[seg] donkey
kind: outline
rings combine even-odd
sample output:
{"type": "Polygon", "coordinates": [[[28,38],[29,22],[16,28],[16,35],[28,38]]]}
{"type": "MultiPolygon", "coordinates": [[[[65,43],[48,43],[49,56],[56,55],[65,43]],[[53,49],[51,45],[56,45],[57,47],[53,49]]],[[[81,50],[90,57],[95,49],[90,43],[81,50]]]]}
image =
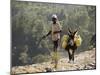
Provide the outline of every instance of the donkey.
{"type": "Polygon", "coordinates": [[[69,37],[67,43],[67,45],[65,49],[67,52],[68,50],[69,60],[68,62],[71,63],[71,60],[74,64],[74,55],[75,51],[77,48],[77,47],[74,40],[76,34],[78,30],[72,31],[69,29],[68,30],[68,35],[69,37]]]}

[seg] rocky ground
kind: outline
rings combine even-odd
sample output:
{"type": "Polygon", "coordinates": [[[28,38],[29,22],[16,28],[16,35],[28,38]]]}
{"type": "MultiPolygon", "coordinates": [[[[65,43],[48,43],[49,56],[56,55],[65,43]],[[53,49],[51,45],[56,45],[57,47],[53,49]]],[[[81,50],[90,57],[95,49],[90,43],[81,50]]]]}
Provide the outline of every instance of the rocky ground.
{"type": "Polygon", "coordinates": [[[63,71],[76,70],[80,70],[95,69],[96,68],[95,53],[95,47],[94,49],[86,51],[80,53],[75,55],[75,62],[73,63],[68,63],[68,58],[64,58],[66,57],[59,59],[57,69],[52,68],[54,67],[54,63],[51,63],[51,61],[42,63],[35,64],[23,66],[16,66],[12,67],[11,72],[11,74],[16,74],[27,73],[31,73],[46,72],[59,71],[63,71]]]}

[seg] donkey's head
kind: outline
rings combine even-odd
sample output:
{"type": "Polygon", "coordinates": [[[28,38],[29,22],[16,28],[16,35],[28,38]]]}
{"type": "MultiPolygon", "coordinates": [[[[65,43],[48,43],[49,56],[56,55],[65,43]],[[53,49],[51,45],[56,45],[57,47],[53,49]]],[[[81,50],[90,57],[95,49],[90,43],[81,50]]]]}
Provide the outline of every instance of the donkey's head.
{"type": "Polygon", "coordinates": [[[69,40],[68,41],[69,45],[73,46],[74,45],[74,41],[75,35],[76,34],[78,30],[72,31],[70,30],[72,29],[68,29],[69,40]]]}

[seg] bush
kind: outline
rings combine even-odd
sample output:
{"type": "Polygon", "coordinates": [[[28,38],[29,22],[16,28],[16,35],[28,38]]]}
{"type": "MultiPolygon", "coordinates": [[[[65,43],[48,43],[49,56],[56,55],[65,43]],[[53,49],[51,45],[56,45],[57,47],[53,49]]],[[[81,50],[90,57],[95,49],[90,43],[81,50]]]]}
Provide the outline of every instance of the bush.
{"type": "Polygon", "coordinates": [[[46,55],[39,54],[38,55],[32,58],[32,62],[34,63],[38,63],[47,62],[49,60],[49,56],[45,54],[46,55]]]}

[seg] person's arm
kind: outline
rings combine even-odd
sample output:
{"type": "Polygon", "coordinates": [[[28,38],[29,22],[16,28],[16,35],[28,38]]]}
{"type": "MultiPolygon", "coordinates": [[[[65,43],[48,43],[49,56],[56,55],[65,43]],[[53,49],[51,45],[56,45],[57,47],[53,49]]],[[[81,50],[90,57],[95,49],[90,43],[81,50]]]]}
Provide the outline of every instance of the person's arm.
{"type": "Polygon", "coordinates": [[[45,38],[51,34],[51,32],[50,30],[47,34],[42,37],[42,39],[45,38]]]}
{"type": "Polygon", "coordinates": [[[51,34],[51,31],[49,31],[46,35],[42,36],[43,37],[39,40],[38,45],[39,45],[42,40],[51,34]]]}
{"type": "Polygon", "coordinates": [[[63,32],[62,31],[62,30],[53,32],[54,34],[59,33],[63,32]]]}
{"type": "Polygon", "coordinates": [[[45,35],[47,36],[51,34],[51,31],[50,31],[45,35]]]}

